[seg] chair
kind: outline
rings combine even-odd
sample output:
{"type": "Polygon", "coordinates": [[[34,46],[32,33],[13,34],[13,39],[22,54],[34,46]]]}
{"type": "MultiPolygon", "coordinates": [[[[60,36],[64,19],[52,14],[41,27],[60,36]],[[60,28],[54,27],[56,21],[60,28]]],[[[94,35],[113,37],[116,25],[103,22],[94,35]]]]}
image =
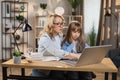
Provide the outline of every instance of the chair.
{"type": "Polygon", "coordinates": [[[118,69],[120,66],[120,48],[115,48],[117,49],[113,49],[108,52],[108,57],[110,57],[113,62],[118,69]]]}
{"type": "MultiPolygon", "coordinates": [[[[118,69],[120,66],[120,48],[115,48],[117,49],[111,49],[108,53],[107,57],[109,57],[113,62],[118,69]]],[[[112,73],[112,80],[117,80],[117,73],[112,73]]],[[[105,76],[105,80],[108,80],[108,73],[106,71],[105,76]]]]}

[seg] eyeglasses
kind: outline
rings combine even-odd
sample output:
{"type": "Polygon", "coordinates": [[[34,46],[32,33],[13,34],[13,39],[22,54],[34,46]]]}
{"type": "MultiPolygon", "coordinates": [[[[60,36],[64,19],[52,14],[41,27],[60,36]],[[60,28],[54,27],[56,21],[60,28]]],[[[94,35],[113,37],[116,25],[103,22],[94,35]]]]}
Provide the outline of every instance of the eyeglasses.
{"type": "Polygon", "coordinates": [[[57,22],[59,23],[52,23],[58,26],[59,24],[60,26],[65,24],[63,22],[61,23],[57,22]]]}

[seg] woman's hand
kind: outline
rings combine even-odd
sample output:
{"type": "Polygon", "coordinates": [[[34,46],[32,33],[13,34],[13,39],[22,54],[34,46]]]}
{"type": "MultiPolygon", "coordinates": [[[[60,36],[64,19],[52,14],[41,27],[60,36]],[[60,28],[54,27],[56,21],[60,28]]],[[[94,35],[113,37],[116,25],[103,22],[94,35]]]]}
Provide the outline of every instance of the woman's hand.
{"type": "Polygon", "coordinates": [[[80,57],[80,55],[79,54],[71,53],[67,55],[63,58],[68,59],[79,59],[80,57]]]}

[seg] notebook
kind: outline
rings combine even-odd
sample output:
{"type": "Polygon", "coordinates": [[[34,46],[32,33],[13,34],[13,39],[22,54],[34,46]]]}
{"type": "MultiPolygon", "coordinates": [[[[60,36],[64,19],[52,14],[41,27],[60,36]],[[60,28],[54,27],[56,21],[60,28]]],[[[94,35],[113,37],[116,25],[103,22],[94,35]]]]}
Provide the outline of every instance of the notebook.
{"type": "Polygon", "coordinates": [[[59,60],[62,62],[73,66],[77,66],[88,65],[93,64],[100,63],[104,57],[105,57],[112,46],[113,45],[103,45],[99,46],[95,46],[87,48],[84,49],[81,54],[80,58],[77,60],[63,60],[65,59],[59,60]]]}

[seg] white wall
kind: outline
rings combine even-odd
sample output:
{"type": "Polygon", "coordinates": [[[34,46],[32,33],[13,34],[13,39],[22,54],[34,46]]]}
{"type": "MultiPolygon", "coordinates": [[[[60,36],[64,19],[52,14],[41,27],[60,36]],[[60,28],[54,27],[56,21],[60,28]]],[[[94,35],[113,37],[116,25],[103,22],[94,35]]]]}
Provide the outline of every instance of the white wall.
{"type": "Polygon", "coordinates": [[[100,13],[99,15],[100,11],[100,4],[101,0],[84,0],[84,29],[85,33],[89,33],[90,30],[93,26],[94,25],[96,33],[97,33],[98,30],[99,18],[100,13]]]}

